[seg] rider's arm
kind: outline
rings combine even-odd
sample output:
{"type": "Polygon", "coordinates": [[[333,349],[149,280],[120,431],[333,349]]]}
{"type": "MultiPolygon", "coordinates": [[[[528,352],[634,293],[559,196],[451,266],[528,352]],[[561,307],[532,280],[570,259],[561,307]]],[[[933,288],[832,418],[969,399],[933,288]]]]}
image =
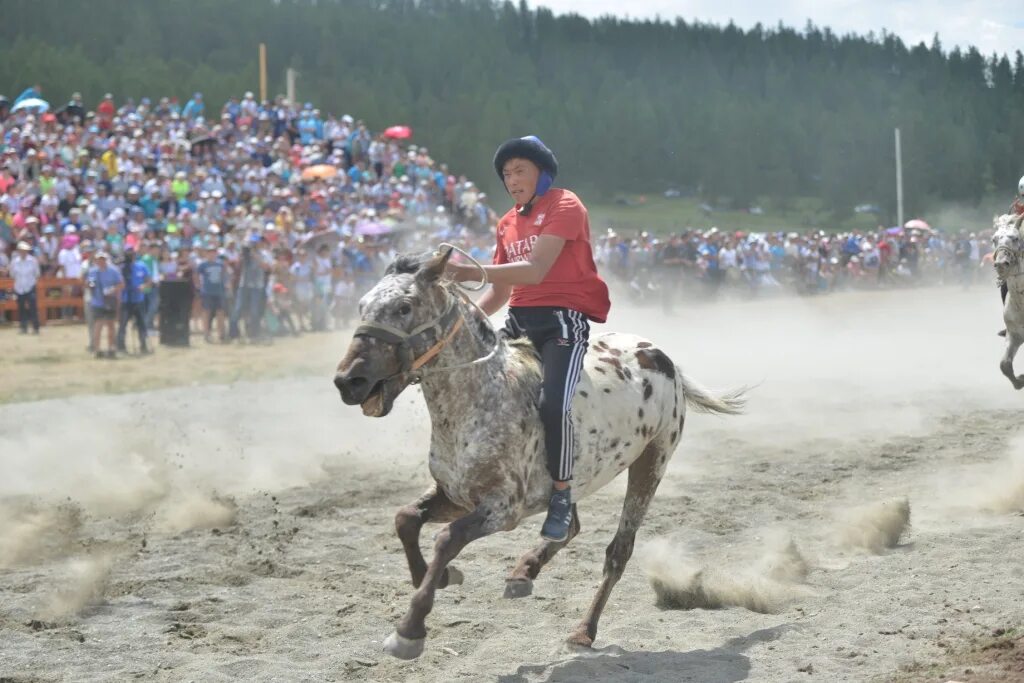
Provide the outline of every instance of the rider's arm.
{"type": "Polygon", "coordinates": [[[489,316],[493,315],[507,303],[511,295],[512,287],[508,285],[494,285],[486,291],[477,302],[478,306],[489,316]]]}
{"type": "MultiPolygon", "coordinates": [[[[541,283],[556,260],[567,240],[560,237],[545,234],[539,236],[533,246],[529,260],[503,264],[482,266],[490,283],[496,287],[501,286],[511,287],[521,285],[533,285],[541,283]]],[[[479,280],[479,269],[474,265],[448,263],[448,270],[456,281],[472,281],[479,280]]]]}

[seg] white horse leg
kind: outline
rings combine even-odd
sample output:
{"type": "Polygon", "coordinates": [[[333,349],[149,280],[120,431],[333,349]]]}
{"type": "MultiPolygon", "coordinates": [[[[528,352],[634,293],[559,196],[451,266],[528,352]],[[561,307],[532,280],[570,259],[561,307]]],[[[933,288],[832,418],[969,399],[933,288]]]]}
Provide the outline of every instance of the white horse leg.
{"type": "Polygon", "coordinates": [[[1015,355],[1024,341],[1023,339],[1016,336],[1008,330],[1006,350],[1000,364],[1000,368],[1002,372],[1011,382],[1016,390],[1024,389],[1024,377],[1018,377],[1014,374],[1013,363],[1015,355]]]}
{"type": "Polygon", "coordinates": [[[458,519],[441,529],[436,538],[434,558],[428,565],[420,587],[413,595],[409,610],[399,622],[394,632],[384,641],[384,651],[400,659],[413,659],[419,656],[424,649],[426,633],[425,619],[432,609],[436,592],[448,563],[457,556],[468,543],[506,527],[506,515],[481,505],[471,513],[458,519]]]}
{"type": "Polygon", "coordinates": [[[598,622],[612,590],[620,578],[633,551],[635,536],[667,466],[667,461],[674,446],[667,436],[659,436],[656,441],[650,443],[639,458],[629,466],[627,490],[617,531],[607,549],[602,582],[587,614],[568,639],[569,644],[584,647],[591,647],[596,636],[598,622]]]}
{"type": "MultiPolygon", "coordinates": [[[[396,532],[403,545],[410,571],[413,587],[419,587],[427,570],[427,566],[422,554],[419,543],[420,532],[424,523],[431,522],[445,523],[453,521],[467,512],[450,501],[435,483],[420,498],[399,510],[395,517],[396,532]]],[[[462,583],[462,573],[454,567],[446,567],[441,577],[439,588],[462,583]]]]}
{"type": "Polygon", "coordinates": [[[580,532],[580,524],[576,504],[572,505],[572,518],[568,538],[562,542],[543,541],[534,548],[522,555],[517,564],[506,581],[504,597],[509,598],[525,597],[532,594],[532,583],[544,566],[580,532]]]}

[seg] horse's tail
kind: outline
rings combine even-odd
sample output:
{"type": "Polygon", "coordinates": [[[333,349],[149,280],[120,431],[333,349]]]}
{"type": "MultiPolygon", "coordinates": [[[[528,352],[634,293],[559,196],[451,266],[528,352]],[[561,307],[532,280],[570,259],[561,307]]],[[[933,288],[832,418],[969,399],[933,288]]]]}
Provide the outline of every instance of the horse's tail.
{"type": "Polygon", "coordinates": [[[687,405],[700,412],[734,415],[742,414],[746,403],[746,395],[750,388],[746,386],[739,387],[718,396],[715,395],[694,380],[679,372],[678,376],[681,381],[682,389],[687,405]]]}

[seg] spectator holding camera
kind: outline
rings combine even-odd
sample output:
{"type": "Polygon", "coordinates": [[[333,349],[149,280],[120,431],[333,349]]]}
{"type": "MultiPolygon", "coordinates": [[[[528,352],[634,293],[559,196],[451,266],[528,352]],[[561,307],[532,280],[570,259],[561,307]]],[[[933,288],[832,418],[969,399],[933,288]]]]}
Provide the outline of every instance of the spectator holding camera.
{"type": "Polygon", "coordinates": [[[120,272],[110,265],[109,255],[102,251],[95,254],[93,258],[95,265],[90,268],[87,277],[87,285],[91,294],[89,302],[94,320],[92,346],[97,358],[116,358],[115,345],[115,329],[114,324],[121,292],[124,286],[124,280],[120,272]],[[104,352],[99,348],[104,327],[107,331],[108,349],[104,352]]]}

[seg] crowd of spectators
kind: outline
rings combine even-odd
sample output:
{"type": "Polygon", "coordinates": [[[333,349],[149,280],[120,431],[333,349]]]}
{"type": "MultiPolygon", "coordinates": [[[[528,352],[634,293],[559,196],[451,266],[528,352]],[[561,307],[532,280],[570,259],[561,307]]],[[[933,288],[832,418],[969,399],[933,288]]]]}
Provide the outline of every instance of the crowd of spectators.
{"type": "MultiPolygon", "coordinates": [[[[280,97],[260,102],[249,92],[210,109],[198,91],[181,106],[174,97],[116,101],[111,93],[89,107],[77,92],[60,108],[19,107],[19,102],[43,100],[42,87],[33,85],[12,102],[0,97],[0,274],[13,277],[22,333],[40,329],[35,316],[36,281],[47,276],[80,279],[89,350],[105,358],[126,347],[126,329],[137,329],[141,352],[159,322],[161,281],[188,282],[193,290],[192,327],[210,343],[238,340],[266,343],[274,336],[346,326],[360,295],[375,281],[397,252],[446,241],[459,242],[480,260],[491,260],[496,215],[474,183],[433,159],[426,147],[373,131],[353,116],[324,114],[311,103],[297,104],[280,97]],[[107,349],[101,350],[103,329],[107,329],[107,349]]],[[[774,292],[817,294],[843,289],[975,282],[991,247],[985,234],[944,234],[925,226],[843,234],[809,233],[748,234],[743,232],[686,230],[662,239],[641,230],[630,236],[610,230],[594,237],[595,257],[604,276],[636,302],[659,303],[669,311],[677,298],[712,299],[721,295],[761,296],[774,292]]]]}
{"type": "Polygon", "coordinates": [[[749,297],[784,292],[811,295],[853,288],[867,289],[916,286],[927,284],[953,284],[968,287],[984,278],[981,268],[992,258],[989,233],[943,233],[924,226],[917,228],[879,228],[875,231],[829,234],[824,232],[751,234],[738,232],[687,230],[662,239],[643,231],[629,237],[610,230],[596,240],[596,259],[603,271],[624,285],[633,301],[661,302],[668,309],[676,298],[706,299],[726,295],[749,297]]]}
{"type": "Polygon", "coordinates": [[[34,85],[11,103],[0,97],[0,273],[13,276],[23,332],[39,327],[34,317],[37,279],[49,276],[81,279],[90,350],[105,358],[125,347],[125,328],[132,323],[140,331],[142,351],[150,350],[145,338],[159,323],[161,281],[187,281],[195,287],[193,322],[209,342],[243,340],[266,343],[273,335],[325,330],[347,321],[359,293],[378,277],[398,248],[445,239],[473,244],[477,255],[487,258],[495,215],[474,183],[433,159],[427,147],[373,132],[359,118],[324,114],[311,103],[292,103],[282,97],[260,102],[249,92],[212,109],[197,91],[183,106],[173,98],[116,101],[112,93],[87,106],[77,92],[61,107],[19,107],[19,101],[42,99],[42,88],[34,85]],[[97,331],[111,318],[119,323],[107,349],[101,350],[97,331]]]}

